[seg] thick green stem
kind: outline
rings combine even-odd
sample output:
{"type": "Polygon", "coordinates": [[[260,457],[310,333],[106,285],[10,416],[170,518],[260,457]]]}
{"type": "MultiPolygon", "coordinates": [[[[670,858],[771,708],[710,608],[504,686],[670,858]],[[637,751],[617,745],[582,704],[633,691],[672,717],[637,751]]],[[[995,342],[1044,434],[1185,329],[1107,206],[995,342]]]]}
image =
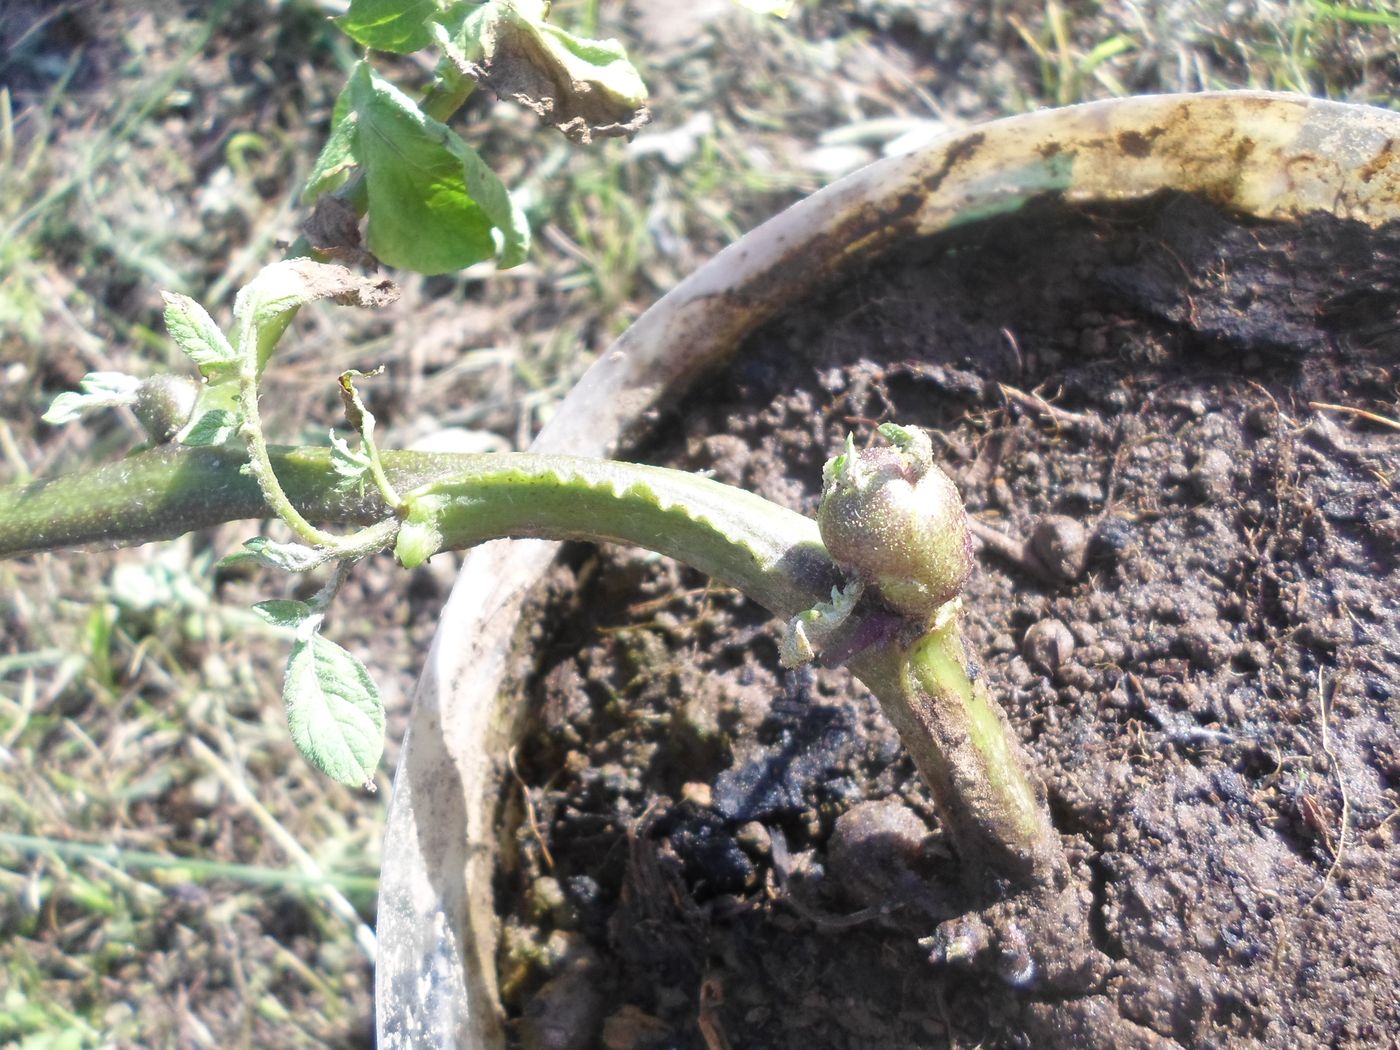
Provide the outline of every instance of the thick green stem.
{"type": "Polygon", "coordinates": [[[913,641],[897,638],[853,658],[850,669],[873,690],[931,789],[941,817],[955,844],[969,882],[976,887],[990,873],[1018,886],[1062,884],[1067,868],[1059,838],[1049,820],[1043,797],[1026,773],[1023,757],[1002,711],[990,695],[983,675],[971,675],[956,612],[939,620],[913,641]]]}
{"type": "Polygon", "coordinates": [[[427,486],[404,497],[408,510],[396,552],[406,565],[416,564],[439,549],[462,548],[501,536],[627,543],[670,556],[739,589],[779,616],[790,617],[827,597],[842,577],[825,551],[815,522],[755,495],[696,475],[657,467],[572,457],[525,454],[484,457],[485,466],[427,486]]]}
{"type": "MultiPolygon", "coordinates": [[[[380,455],[387,479],[404,497],[406,516],[399,554],[414,565],[441,548],[463,548],[503,536],[630,543],[670,555],[741,589],[779,615],[791,616],[828,595],[841,576],[825,553],[814,522],[750,494],[692,474],[648,466],[530,453],[461,455],[385,452],[380,455]]],[[[113,464],[44,481],[0,489],[0,557],[73,547],[136,545],[229,521],[273,516],[240,448],[179,448],[148,451],[113,464]]],[[[290,504],[306,519],[338,525],[370,525],[392,514],[378,494],[339,484],[330,466],[330,449],[269,448],[266,458],[290,504]]]]}
{"type": "MultiPolygon", "coordinates": [[[[222,447],[188,448],[158,448],[110,464],[28,484],[0,487],[0,557],[70,548],[130,546],[165,539],[231,521],[272,516],[256,480],[247,472],[247,454],[242,448],[222,447]]],[[[291,503],[309,519],[340,525],[368,525],[384,519],[389,512],[375,493],[361,496],[352,487],[336,486],[329,448],[294,449],[270,446],[269,458],[291,503]]],[[[411,489],[460,470],[466,457],[405,452],[385,454],[386,471],[397,487],[411,489]]]]}

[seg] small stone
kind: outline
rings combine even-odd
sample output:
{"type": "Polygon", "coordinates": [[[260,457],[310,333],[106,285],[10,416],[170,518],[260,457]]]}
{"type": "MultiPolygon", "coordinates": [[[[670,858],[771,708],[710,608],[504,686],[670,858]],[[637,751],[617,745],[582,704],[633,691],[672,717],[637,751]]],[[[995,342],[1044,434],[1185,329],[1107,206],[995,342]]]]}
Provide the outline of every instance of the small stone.
{"type": "Polygon", "coordinates": [[[977,916],[963,916],[943,922],[933,935],[920,940],[919,945],[929,951],[929,961],[935,965],[957,964],[969,967],[990,948],[991,937],[987,925],[977,916]]]}
{"type": "Polygon", "coordinates": [[[1251,433],[1256,436],[1263,436],[1268,434],[1276,427],[1279,417],[1278,409],[1270,405],[1257,405],[1249,410],[1244,417],[1244,423],[1251,433]]]}
{"type": "Polygon", "coordinates": [[[864,906],[876,906],[892,899],[905,881],[917,875],[929,831],[921,819],[899,800],[888,800],[860,802],[837,819],[828,847],[828,863],[832,876],[852,900],[864,906]]]}
{"type": "Polygon", "coordinates": [[[1056,576],[1066,581],[1072,581],[1081,576],[1087,564],[1088,550],[1088,536],[1083,526],[1077,519],[1064,515],[1048,515],[1037,521],[1031,536],[1032,549],[1043,564],[1056,576]]]}
{"type": "Polygon", "coordinates": [[[1060,494],[1059,503],[1062,510],[1071,510],[1086,511],[1101,505],[1104,497],[1102,487],[1092,482],[1082,482],[1066,486],[1060,494]]]}
{"type": "Polygon", "coordinates": [[[1099,630],[1091,623],[1084,620],[1078,620],[1069,625],[1071,632],[1080,645],[1089,645],[1099,642],[1099,630]]]}
{"type": "Polygon", "coordinates": [[[1133,546],[1134,532],[1132,524],[1123,518],[1110,515],[1101,519],[1095,529],[1090,545],[1090,553],[1095,559],[1113,560],[1133,546]]]}
{"type": "Polygon", "coordinates": [[[559,879],[552,878],[548,875],[540,875],[529,887],[529,913],[536,921],[555,916],[568,911],[568,901],[564,895],[564,888],[559,883],[559,879]]]}
{"type": "Polygon", "coordinates": [[[519,1023],[520,1046],[526,1050],[581,1050],[596,1045],[601,1026],[604,1003],[597,956],[582,941],[571,940],[555,976],[545,983],[526,1005],[519,1023]]]}
{"type": "Polygon", "coordinates": [[[1227,495],[1231,488],[1234,463],[1229,454],[1220,449],[1211,449],[1204,453],[1190,473],[1189,478],[1192,487],[1201,498],[1208,500],[1218,500],[1227,495]]]}
{"type": "Polygon", "coordinates": [[[1095,687],[1097,683],[1097,679],[1094,673],[1087,668],[1077,663],[1061,664],[1058,670],[1058,678],[1068,687],[1082,691],[1087,691],[1095,687]]]}
{"type": "Polygon", "coordinates": [[[719,697],[713,692],[701,688],[673,708],[669,722],[669,731],[676,753],[676,761],[685,768],[697,768],[711,765],[724,753],[725,743],[719,720],[719,697]]]}
{"type": "Polygon", "coordinates": [[[667,1044],[670,1029],[664,1022],[629,1003],[605,1019],[600,1043],[605,1050],[654,1050],[667,1044]]]}
{"type": "Polygon", "coordinates": [[[1074,639],[1067,626],[1061,620],[1050,618],[1038,622],[1027,631],[1022,644],[1022,651],[1027,663],[1048,673],[1054,673],[1060,666],[1068,661],[1075,648],[1074,639]]]}
{"type": "Polygon", "coordinates": [[[1230,655],[1229,641],[1217,621],[1188,622],[1177,634],[1176,643],[1178,648],[1196,667],[1206,670],[1213,670],[1227,661],[1230,655]]]}
{"type": "Polygon", "coordinates": [[[1245,670],[1256,670],[1269,666],[1270,662],[1269,650],[1263,643],[1256,640],[1243,643],[1236,646],[1232,655],[1232,660],[1245,670]]]}
{"type": "Polygon", "coordinates": [[[772,846],[771,836],[767,828],[761,823],[757,821],[748,821],[739,827],[735,833],[735,839],[741,848],[750,856],[756,858],[763,858],[770,855],[772,846]]]}
{"type": "Polygon", "coordinates": [[[683,801],[688,802],[699,808],[707,809],[711,808],[713,801],[713,794],[711,784],[704,782],[688,782],[681,787],[681,797],[683,801]]]}
{"type": "Polygon", "coordinates": [[[996,970],[1003,980],[1012,987],[1023,988],[1031,984],[1036,977],[1036,967],[1030,951],[1026,935],[1017,927],[1013,926],[1001,932],[997,949],[996,970]]]}

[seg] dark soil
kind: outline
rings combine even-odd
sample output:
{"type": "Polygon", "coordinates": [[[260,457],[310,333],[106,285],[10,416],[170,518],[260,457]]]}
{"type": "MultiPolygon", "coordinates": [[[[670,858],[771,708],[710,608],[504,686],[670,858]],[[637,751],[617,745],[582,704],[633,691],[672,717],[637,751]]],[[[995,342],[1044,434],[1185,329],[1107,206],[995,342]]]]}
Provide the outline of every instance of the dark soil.
{"type": "Polygon", "coordinates": [[[530,695],[537,724],[519,758],[534,816],[519,823],[499,881],[507,927],[501,977],[523,1046],[614,1048],[1052,1046],[1378,1046],[1400,1031],[1400,807],[1400,590],[1398,583],[1400,432],[1316,402],[1397,414],[1400,233],[1315,217],[1299,225],[1240,222],[1195,199],[1171,196],[1141,204],[1072,211],[1054,203],[927,241],[761,331],[643,457],[715,475],[812,514],[823,462],[851,429],[864,441],[885,418],[932,427],[973,514],[1008,535],[1030,537],[1050,514],[1069,550],[1041,548],[1060,570],[1017,566],[985,550],[967,596],[968,634],[1048,788],[1055,822],[1093,894],[1092,940],[1109,961],[1107,981],[1076,998],[929,964],[917,941],[963,908],[955,868],[922,785],[873,699],[841,669],[785,678],[776,666],[776,626],[761,609],[673,564],[629,549],[579,550],[555,590],[556,631],[530,695]]]}

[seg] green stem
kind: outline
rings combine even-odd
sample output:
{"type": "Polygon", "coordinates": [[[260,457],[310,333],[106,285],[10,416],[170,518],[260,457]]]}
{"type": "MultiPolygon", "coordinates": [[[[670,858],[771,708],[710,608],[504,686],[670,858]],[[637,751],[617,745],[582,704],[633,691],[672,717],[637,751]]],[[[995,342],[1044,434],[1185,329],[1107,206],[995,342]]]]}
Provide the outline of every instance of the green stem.
{"type": "MultiPolygon", "coordinates": [[[[229,521],[272,517],[257,481],[246,471],[248,459],[244,448],[226,446],[200,448],[166,447],[150,450],[111,464],[25,484],[0,487],[0,557],[77,547],[135,545],[174,537],[229,521]]],[[[374,492],[361,496],[354,488],[335,485],[329,448],[293,449],[273,446],[266,450],[288,500],[304,517],[336,525],[369,525],[384,519],[389,510],[374,492]]],[[[464,457],[407,452],[384,453],[386,473],[400,490],[408,490],[461,470],[464,457]]]]}
{"type": "Polygon", "coordinates": [[[367,425],[362,435],[364,450],[370,461],[369,472],[387,506],[397,514],[402,508],[403,500],[385,471],[382,454],[373,438],[373,427],[367,425]]]}
{"type": "Polygon", "coordinates": [[[911,641],[895,640],[859,655],[851,661],[851,670],[874,691],[933,792],[935,803],[964,863],[964,871],[974,888],[989,872],[1019,886],[1063,884],[1067,868],[1059,838],[1049,820],[1044,800],[1026,773],[1022,755],[1004,715],[988,691],[985,677],[971,675],[956,609],[911,641]]]}
{"type": "MultiPolygon", "coordinates": [[[[261,421],[259,403],[259,381],[277,343],[297,310],[289,309],[264,317],[257,301],[245,305],[237,342],[240,358],[238,374],[239,405],[243,420],[239,430],[248,451],[248,468],[259,487],[269,509],[303,541],[323,550],[328,557],[354,561],[382,549],[393,541],[399,526],[397,500],[390,500],[384,517],[349,535],[341,536],[317,528],[300,513],[286,495],[271,461],[261,421]]],[[[384,476],[381,466],[374,476],[385,494],[392,493],[393,487],[384,476]]]]}
{"type": "Polygon", "coordinates": [[[405,495],[407,511],[396,552],[405,565],[417,564],[438,550],[462,548],[502,536],[632,544],[672,557],[740,590],[779,616],[790,617],[827,597],[842,577],[825,551],[815,522],[753,494],[689,473],[656,467],[574,457],[523,453],[480,457],[482,465],[405,495]]]}
{"type": "MultiPolygon", "coordinates": [[[[841,577],[826,554],[813,521],[759,497],[683,471],[608,461],[524,453],[451,455],[388,451],[380,454],[387,482],[404,496],[406,518],[399,552],[407,564],[416,564],[438,549],[464,548],[502,536],[629,543],[676,558],[743,590],[780,616],[791,616],[828,596],[841,577]]],[[[79,546],[140,544],[234,520],[274,516],[241,448],[155,449],[109,465],[44,481],[0,489],[0,557],[79,546]]],[[[341,526],[381,523],[390,512],[377,491],[362,495],[335,482],[328,448],[265,448],[267,467],[277,473],[283,497],[299,517],[341,526]]]]}

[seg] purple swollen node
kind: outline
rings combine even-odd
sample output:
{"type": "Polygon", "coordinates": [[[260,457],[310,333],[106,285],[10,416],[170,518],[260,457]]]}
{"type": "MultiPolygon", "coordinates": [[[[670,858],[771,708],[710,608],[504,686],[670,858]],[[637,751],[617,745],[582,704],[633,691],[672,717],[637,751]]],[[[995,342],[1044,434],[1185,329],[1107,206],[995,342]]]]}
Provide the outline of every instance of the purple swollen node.
{"type": "Polygon", "coordinates": [[[879,431],[892,444],[858,451],[848,436],[846,451],[826,464],[818,523],[825,546],[840,568],[876,590],[887,606],[905,616],[927,623],[945,604],[958,596],[971,570],[972,554],[965,510],[953,481],[933,463],[931,439],[924,430],[884,423],[879,431]]]}

